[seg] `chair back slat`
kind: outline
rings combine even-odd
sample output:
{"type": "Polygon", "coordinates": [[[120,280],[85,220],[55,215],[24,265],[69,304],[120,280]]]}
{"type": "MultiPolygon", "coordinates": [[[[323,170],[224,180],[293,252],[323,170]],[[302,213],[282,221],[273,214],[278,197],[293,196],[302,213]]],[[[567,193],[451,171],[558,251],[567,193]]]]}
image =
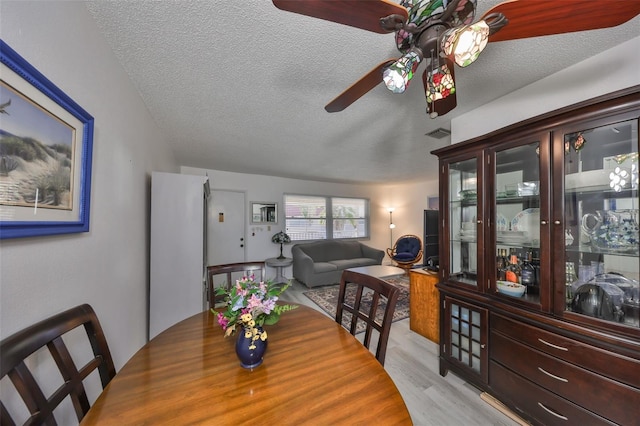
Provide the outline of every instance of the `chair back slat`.
{"type": "Polygon", "coordinates": [[[234,283],[233,274],[241,272],[246,276],[254,275],[256,280],[264,280],[266,275],[266,267],[264,261],[256,261],[254,262],[241,262],[228,264],[214,265],[207,266],[207,288],[209,307],[212,309],[224,301],[222,296],[216,296],[215,293],[216,288],[222,286],[228,291],[234,283]],[[221,284],[219,280],[214,283],[215,276],[223,276],[225,279],[221,284]]]}
{"type": "MultiPolygon", "coordinates": [[[[69,396],[79,423],[89,410],[90,406],[83,381],[96,369],[99,373],[101,383],[103,390],[115,375],[115,368],[108,345],[100,324],[91,306],[84,304],[60,313],[24,329],[0,341],[1,367],[0,365],[1,378],[8,377],[31,416],[23,424],[56,424],[53,412],[62,401],[69,396]],[[55,362],[63,381],[51,395],[47,397],[24,360],[45,346],[55,362]],[[92,348],[93,358],[78,370],[71,354],[61,336],[79,327],[83,327],[92,348]]],[[[5,404],[2,402],[0,413],[2,424],[15,424],[5,404]]]]}
{"type": "Polygon", "coordinates": [[[350,314],[351,318],[348,330],[354,336],[357,330],[358,321],[363,321],[366,325],[363,343],[366,348],[370,349],[371,338],[375,330],[378,335],[378,342],[376,350],[376,357],[380,363],[384,365],[389,334],[397,301],[400,291],[397,287],[378,278],[356,272],[345,270],[342,274],[336,312],[336,322],[342,325],[343,316],[345,312],[350,314]],[[363,295],[371,293],[371,304],[368,310],[363,302],[363,295]],[[383,301],[386,301],[381,321],[377,321],[377,313],[381,306],[383,301]],[[355,287],[354,298],[352,301],[347,293],[349,287],[355,287]]]}
{"type": "Polygon", "coordinates": [[[11,417],[8,411],[5,407],[3,403],[0,400],[0,424],[7,426],[15,426],[15,423],[11,417]]]}

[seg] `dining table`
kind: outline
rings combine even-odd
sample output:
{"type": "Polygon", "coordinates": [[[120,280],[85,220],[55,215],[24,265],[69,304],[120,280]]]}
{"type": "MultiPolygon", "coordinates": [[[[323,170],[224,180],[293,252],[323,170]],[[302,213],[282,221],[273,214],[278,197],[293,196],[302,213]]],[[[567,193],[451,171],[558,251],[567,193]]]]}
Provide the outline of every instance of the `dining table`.
{"type": "Polygon", "coordinates": [[[253,424],[376,425],[413,424],[404,401],[392,379],[370,351],[345,329],[326,315],[308,306],[300,305],[297,309],[283,314],[277,324],[266,326],[268,341],[263,363],[252,369],[242,368],[235,354],[235,336],[225,337],[214,313],[205,311],[177,323],[150,340],[126,363],[102,392],[82,421],[80,425],[116,425],[203,424],[222,425],[253,424]]]}

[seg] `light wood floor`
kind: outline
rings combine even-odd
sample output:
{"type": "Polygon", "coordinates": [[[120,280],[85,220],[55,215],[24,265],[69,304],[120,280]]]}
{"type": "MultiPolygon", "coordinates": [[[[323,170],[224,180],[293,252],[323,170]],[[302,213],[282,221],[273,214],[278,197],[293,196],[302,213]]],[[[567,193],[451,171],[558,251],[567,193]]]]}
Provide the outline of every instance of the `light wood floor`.
{"type": "MultiPolygon", "coordinates": [[[[404,399],[415,425],[419,426],[426,425],[441,426],[476,425],[480,426],[493,425],[519,425],[517,423],[482,400],[478,389],[451,373],[444,377],[439,376],[438,353],[438,345],[409,329],[409,319],[393,322],[386,355],[385,368],[395,383],[404,399]]],[[[288,301],[309,306],[323,312],[320,308],[302,293],[309,289],[293,279],[293,284],[283,295],[282,299],[288,301]]],[[[376,348],[373,343],[370,348],[376,348]]]]}

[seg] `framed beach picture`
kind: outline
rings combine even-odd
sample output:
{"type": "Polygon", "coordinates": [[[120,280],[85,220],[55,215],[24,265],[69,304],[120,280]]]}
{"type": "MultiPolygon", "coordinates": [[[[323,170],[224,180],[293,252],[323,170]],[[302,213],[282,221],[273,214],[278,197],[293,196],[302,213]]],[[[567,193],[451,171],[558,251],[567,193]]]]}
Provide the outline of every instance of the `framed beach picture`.
{"type": "Polygon", "coordinates": [[[93,118],[56,86],[0,39],[0,239],[82,232],[89,231],[89,222],[93,129],[93,118]]]}

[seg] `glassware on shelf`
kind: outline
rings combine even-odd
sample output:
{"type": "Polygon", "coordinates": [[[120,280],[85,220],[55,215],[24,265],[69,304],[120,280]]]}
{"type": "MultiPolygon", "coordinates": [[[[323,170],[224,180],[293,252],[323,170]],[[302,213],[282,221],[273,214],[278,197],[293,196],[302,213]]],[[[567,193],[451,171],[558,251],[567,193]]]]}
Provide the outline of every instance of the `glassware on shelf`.
{"type": "Polygon", "coordinates": [[[572,286],[578,279],[575,272],[575,266],[573,262],[566,262],[565,273],[565,292],[566,306],[570,307],[572,302],[573,296],[573,288],[572,286]]]}
{"type": "Polygon", "coordinates": [[[640,227],[637,220],[638,216],[638,209],[624,209],[620,210],[599,210],[595,213],[585,213],[582,219],[581,228],[589,236],[593,248],[615,252],[638,252],[640,227]]]}
{"type": "Polygon", "coordinates": [[[594,270],[594,266],[590,265],[580,265],[579,268],[579,278],[578,282],[581,283],[585,283],[592,279],[596,274],[594,270]]]}
{"type": "Polygon", "coordinates": [[[477,286],[477,268],[478,250],[476,230],[478,213],[477,196],[477,159],[473,157],[462,161],[449,164],[449,186],[448,197],[450,206],[449,211],[449,241],[450,276],[458,281],[473,286],[477,286]]]}
{"type": "Polygon", "coordinates": [[[569,246],[573,243],[574,239],[573,234],[572,236],[571,230],[567,229],[565,232],[565,246],[569,246]]]}

